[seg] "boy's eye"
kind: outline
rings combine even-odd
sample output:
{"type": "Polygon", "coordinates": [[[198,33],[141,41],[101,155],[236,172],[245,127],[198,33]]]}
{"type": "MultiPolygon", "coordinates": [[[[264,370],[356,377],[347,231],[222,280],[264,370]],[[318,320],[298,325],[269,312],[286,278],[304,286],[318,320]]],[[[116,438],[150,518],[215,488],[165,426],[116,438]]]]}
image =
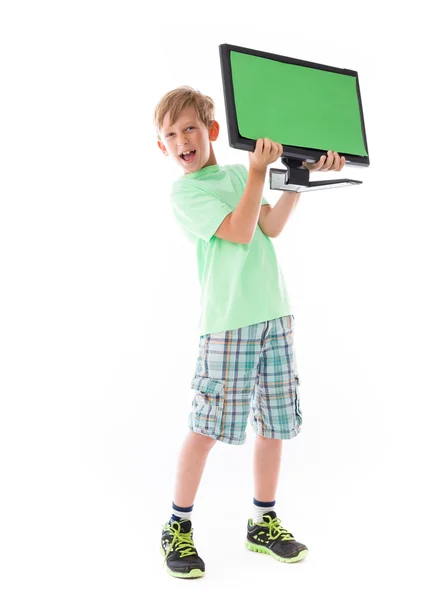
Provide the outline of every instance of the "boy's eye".
{"type": "MultiPolygon", "coordinates": [[[[169,133],[164,136],[167,138],[173,135],[173,133],[169,133]]],[[[194,126],[190,126],[185,129],[194,129],[194,126]]]]}

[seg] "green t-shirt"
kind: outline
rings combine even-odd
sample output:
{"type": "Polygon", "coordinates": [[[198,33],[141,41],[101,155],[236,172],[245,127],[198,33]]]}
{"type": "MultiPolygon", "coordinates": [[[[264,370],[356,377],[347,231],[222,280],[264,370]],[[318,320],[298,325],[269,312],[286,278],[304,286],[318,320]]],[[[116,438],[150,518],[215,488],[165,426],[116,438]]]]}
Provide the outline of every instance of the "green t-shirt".
{"type": "MultiPolygon", "coordinates": [[[[184,233],[196,246],[198,271],[201,293],[200,335],[235,329],[291,314],[291,308],[282,271],[278,264],[273,243],[257,225],[251,244],[240,244],[221,239],[214,235],[226,216],[236,208],[244,191],[248,172],[244,164],[225,165],[210,165],[196,172],[183,175],[173,182],[171,197],[174,216],[184,233]]],[[[262,204],[269,204],[263,197],[262,204]]]]}

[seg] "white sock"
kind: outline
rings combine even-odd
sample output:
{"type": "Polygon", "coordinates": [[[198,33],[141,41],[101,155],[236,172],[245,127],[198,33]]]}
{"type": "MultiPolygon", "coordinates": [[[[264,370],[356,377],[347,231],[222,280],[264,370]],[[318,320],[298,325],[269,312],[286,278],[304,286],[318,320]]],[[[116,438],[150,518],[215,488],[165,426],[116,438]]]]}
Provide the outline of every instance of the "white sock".
{"type": "Polygon", "coordinates": [[[189,519],[191,520],[193,508],[194,505],[193,505],[189,507],[182,507],[178,506],[173,503],[172,504],[172,508],[171,521],[176,520],[178,521],[182,519],[189,519]]]}
{"type": "Polygon", "coordinates": [[[271,502],[260,502],[253,498],[253,519],[254,523],[261,522],[264,514],[270,511],[275,511],[275,500],[271,502]]]}

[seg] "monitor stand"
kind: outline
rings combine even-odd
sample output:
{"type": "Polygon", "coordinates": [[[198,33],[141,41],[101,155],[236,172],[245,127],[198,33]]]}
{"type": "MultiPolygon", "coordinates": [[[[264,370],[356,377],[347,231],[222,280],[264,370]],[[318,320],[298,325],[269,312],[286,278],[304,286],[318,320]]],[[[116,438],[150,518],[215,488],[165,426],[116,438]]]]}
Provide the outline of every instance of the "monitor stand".
{"type": "Polygon", "coordinates": [[[278,169],[270,169],[270,189],[286,191],[303,192],[361,184],[362,181],[347,179],[322,180],[313,182],[309,181],[310,171],[302,165],[302,161],[295,159],[282,157],[281,160],[288,170],[278,169]]]}

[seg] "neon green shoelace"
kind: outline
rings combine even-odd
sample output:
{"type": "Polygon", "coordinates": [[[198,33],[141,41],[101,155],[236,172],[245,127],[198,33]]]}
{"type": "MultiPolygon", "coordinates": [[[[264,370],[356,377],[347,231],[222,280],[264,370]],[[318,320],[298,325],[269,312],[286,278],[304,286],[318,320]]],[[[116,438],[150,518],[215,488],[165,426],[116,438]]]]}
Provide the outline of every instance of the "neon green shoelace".
{"type": "Polygon", "coordinates": [[[260,522],[259,525],[266,525],[269,529],[269,539],[274,540],[281,536],[281,540],[284,541],[292,540],[294,539],[293,535],[281,526],[281,520],[277,517],[272,519],[269,515],[265,515],[265,521],[260,522]]]}
{"type": "Polygon", "coordinates": [[[180,531],[180,524],[174,521],[170,527],[170,529],[173,535],[173,538],[170,549],[168,553],[165,558],[165,562],[170,553],[175,550],[179,551],[180,558],[197,554],[192,537],[191,539],[192,530],[188,533],[184,533],[180,531]]]}

